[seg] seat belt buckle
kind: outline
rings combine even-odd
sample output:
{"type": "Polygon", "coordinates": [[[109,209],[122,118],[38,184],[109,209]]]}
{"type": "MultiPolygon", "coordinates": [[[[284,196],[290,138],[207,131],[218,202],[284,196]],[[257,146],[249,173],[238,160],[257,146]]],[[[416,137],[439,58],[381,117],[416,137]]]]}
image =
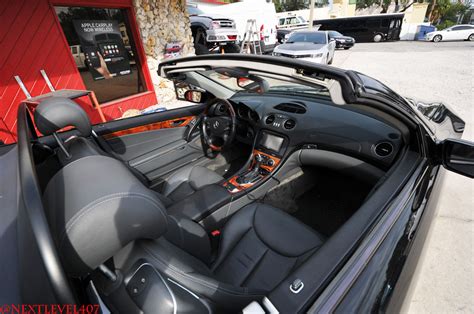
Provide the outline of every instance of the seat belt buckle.
{"type": "Polygon", "coordinates": [[[215,238],[215,237],[219,237],[221,233],[221,231],[217,229],[218,230],[214,230],[211,232],[211,236],[215,238]]]}

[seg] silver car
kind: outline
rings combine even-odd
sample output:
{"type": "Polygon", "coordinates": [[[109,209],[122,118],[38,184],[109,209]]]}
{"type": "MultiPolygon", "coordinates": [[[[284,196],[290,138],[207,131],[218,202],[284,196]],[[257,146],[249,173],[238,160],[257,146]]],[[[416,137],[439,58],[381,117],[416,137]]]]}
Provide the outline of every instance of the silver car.
{"type": "Polygon", "coordinates": [[[328,32],[322,31],[300,30],[301,31],[296,31],[290,34],[287,41],[283,44],[278,46],[274,49],[273,55],[292,58],[296,58],[322,64],[331,64],[333,60],[335,51],[336,43],[334,39],[329,38],[328,32]]]}

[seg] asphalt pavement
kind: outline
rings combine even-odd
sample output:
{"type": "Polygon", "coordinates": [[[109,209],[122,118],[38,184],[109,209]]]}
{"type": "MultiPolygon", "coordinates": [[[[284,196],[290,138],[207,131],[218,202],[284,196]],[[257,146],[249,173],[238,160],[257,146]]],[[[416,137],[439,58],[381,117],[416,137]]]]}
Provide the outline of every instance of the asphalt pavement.
{"type": "MultiPolygon", "coordinates": [[[[474,42],[399,42],[383,43],[359,43],[349,50],[337,50],[332,65],[347,69],[353,69],[378,79],[402,95],[426,101],[436,101],[448,104],[466,123],[463,139],[474,141],[474,42]]],[[[474,313],[474,227],[473,222],[474,200],[474,181],[453,173],[448,173],[444,182],[436,212],[421,259],[418,264],[415,277],[409,290],[409,295],[402,311],[408,313],[474,313]]]]}

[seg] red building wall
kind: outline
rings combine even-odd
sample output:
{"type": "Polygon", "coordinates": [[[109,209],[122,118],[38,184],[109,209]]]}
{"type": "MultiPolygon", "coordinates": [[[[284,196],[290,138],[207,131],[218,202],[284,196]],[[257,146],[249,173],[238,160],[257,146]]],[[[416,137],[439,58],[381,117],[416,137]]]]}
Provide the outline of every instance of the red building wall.
{"type": "MultiPolygon", "coordinates": [[[[59,23],[51,0],[0,0],[0,140],[6,143],[13,143],[16,138],[16,117],[18,105],[26,98],[13,76],[19,75],[32,96],[35,96],[50,92],[39,71],[44,68],[55,89],[86,89],[78,71],[59,23]]],[[[125,110],[132,109],[142,109],[157,103],[143,52],[140,56],[147,92],[100,106],[108,120],[119,118],[125,110]]],[[[133,17],[133,10],[130,0],[81,1],[63,0],[60,4],[70,5],[79,4],[83,6],[88,4],[92,6],[123,7],[129,8],[130,13],[133,17]]],[[[79,102],[89,114],[93,123],[100,122],[97,111],[93,109],[87,98],[83,98],[79,102]]],[[[138,36],[136,25],[132,23],[134,36],[138,36]]],[[[144,51],[138,38],[138,51],[144,51]]]]}

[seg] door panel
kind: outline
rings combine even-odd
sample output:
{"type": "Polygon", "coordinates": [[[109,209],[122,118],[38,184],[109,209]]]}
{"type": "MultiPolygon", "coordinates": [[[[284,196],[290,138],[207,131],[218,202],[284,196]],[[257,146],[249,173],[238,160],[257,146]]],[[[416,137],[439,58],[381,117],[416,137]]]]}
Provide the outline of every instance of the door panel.
{"type": "Polygon", "coordinates": [[[158,182],[169,173],[199,159],[205,158],[198,138],[188,143],[185,139],[191,124],[203,110],[206,106],[193,106],[183,108],[116,121],[94,127],[96,131],[108,142],[112,150],[123,160],[146,176],[154,184],[158,182]]]}
{"type": "Polygon", "coordinates": [[[118,137],[106,138],[107,141],[115,153],[120,156],[124,160],[137,165],[141,159],[147,159],[147,155],[151,154],[157,150],[163,149],[167,150],[166,147],[167,146],[178,141],[184,141],[184,135],[188,127],[180,127],[176,128],[164,129],[132,134],[118,137]]]}
{"type": "Polygon", "coordinates": [[[196,145],[194,145],[183,140],[179,140],[166,146],[151,152],[145,156],[130,161],[130,164],[138,170],[146,175],[148,179],[152,181],[153,183],[158,182],[168,174],[188,164],[198,160],[204,157],[202,149],[196,145]]]}

